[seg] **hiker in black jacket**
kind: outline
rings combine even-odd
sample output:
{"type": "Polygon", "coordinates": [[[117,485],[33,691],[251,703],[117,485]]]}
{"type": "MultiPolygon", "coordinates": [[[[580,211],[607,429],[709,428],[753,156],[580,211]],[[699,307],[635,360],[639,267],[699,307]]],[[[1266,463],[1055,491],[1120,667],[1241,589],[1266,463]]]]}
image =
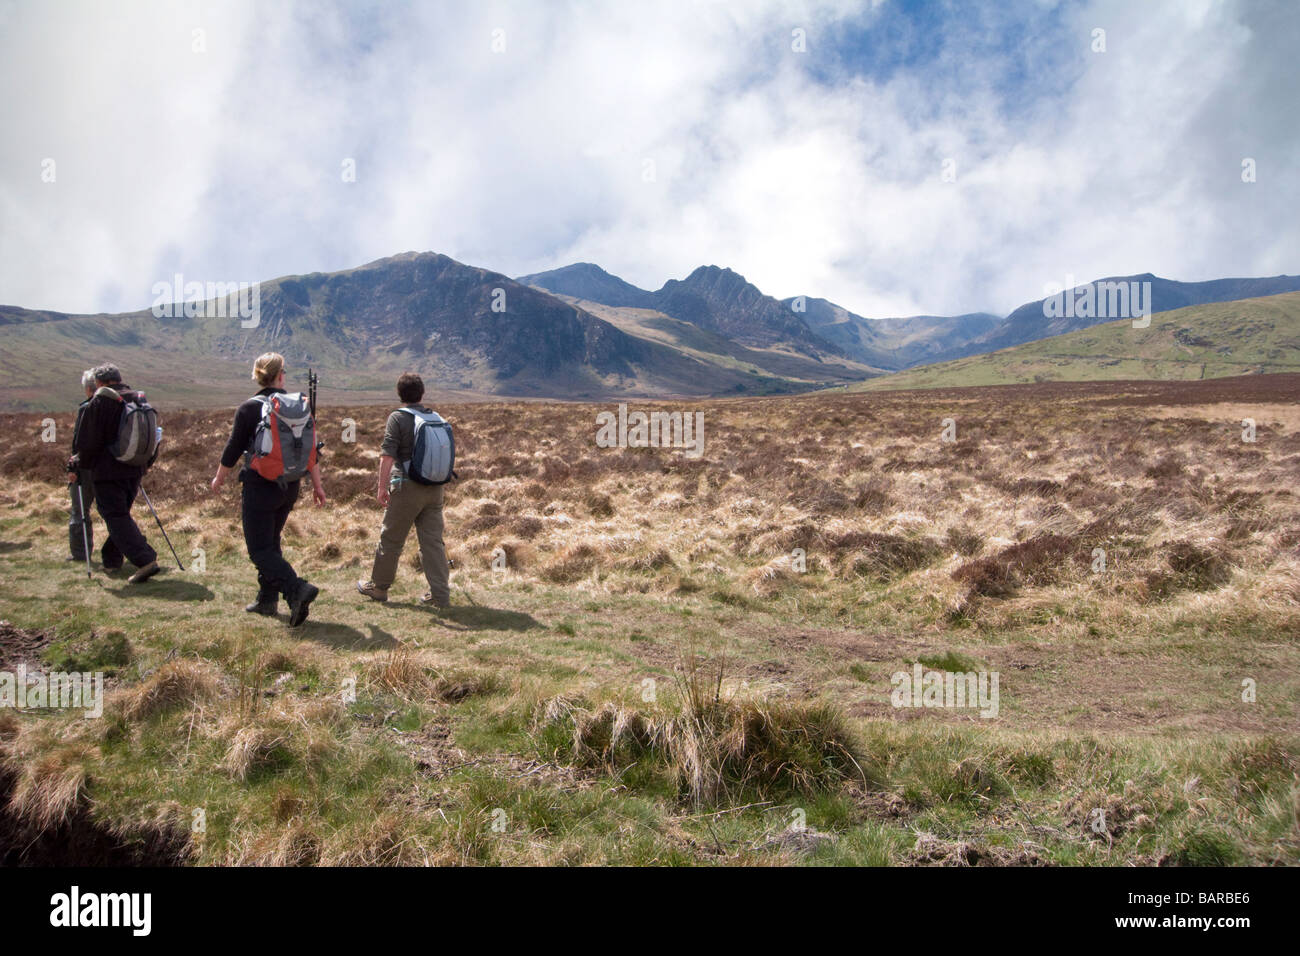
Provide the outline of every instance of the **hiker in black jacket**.
{"type": "Polygon", "coordinates": [[[86,407],[74,442],[79,466],[91,470],[97,508],[107,527],[107,538],[101,550],[101,560],[105,570],[114,571],[122,567],[126,558],[138,569],[129,578],[131,583],[143,582],[159,572],[157,556],[131,515],[131,508],[138,493],[145,468],[118,461],[109,449],[117,439],[123,408],[122,395],[134,394],[134,390],[122,383],[119,370],[110,364],[96,366],[93,374],[98,388],[86,407]]]}
{"type": "MultiPolygon", "coordinates": [[[[290,607],[289,625],[295,627],[306,621],[310,605],[319,593],[319,589],[298,576],[281,551],[281,534],[299,494],[300,481],[291,481],[283,485],[265,478],[249,468],[247,456],[237,478],[242,484],[242,525],[249,557],[258,570],[258,597],[244,610],[268,616],[277,615],[279,596],[284,596],[290,607]]],[[[256,360],[252,376],[262,390],[238,407],[230,436],[211,486],[218,493],[240,457],[249,455],[264,406],[258,398],[285,393],[284,357],[276,353],[266,353],[256,360]]],[[[313,484],[313,497],[318,507],[326,501],[318,462],[308,472],[313,484]]]]}
{"type": "Polygon", "coordinates": [[[81,467],[76,451],[78,438],[85,412],[96,389],[93,368],[84,372],[81,380],[85,395],[77,410],[72,443],[72,453],[67,466],[71,503],[69,530],[69,555],[66,560],[81,563],[87,562],[87,553],[93,550],[93,525],[88,510],[94,501],[94,488],[90,469],[81,467]]]}

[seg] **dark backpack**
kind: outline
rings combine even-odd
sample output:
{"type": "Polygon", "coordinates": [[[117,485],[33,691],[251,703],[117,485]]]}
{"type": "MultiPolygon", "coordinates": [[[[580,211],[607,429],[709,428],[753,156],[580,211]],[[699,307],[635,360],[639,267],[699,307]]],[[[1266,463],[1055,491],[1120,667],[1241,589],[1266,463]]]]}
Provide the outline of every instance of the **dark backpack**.
{"type": "Polygon", "coordinates": [[[156,411],[148,402],[144,393],[137,391],[120,392],[108,386],[102,386],[95,393],[96,397],[101,396],[110,397],[121,405],[117,439],[110,444],[108,450],[118,462],[135,467],[147,467],[156,459],[159,443],[156,411]]]}
{"type": "Polygon", "coordinates": [[[412,458],[402,464],[406,476],[416,483],[427,485],[442,485],[456,477],[454,470],[455,454],[454,438],[451,425],[435,412],[425,412],[407,407],[398,409],[413,416],[414,422],[414,438],[412,458]]]}

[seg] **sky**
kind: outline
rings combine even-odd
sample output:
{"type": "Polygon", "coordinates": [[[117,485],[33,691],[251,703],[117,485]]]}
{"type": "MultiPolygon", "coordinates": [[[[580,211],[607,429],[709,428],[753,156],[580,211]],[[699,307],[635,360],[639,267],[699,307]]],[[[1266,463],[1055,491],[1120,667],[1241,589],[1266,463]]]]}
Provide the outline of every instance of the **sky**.
{"type": "Polygon", "coordinates": [[[1010,0],[995,2],[627,0],[550,0],[399,3],[0,0],[0,303],[69,312],[115,312],[149,307],[160,280],[240,282],[344,269],[406,251],[433,251],[514,277],[586,260],[649,290],[707,263],[733,268],[771,296],[822,296],[866,317],[1010,310],[1073,280],[1148,272],[1186,281],[1300,272],[1300,130],[1295,111],[1300,5],[1290,0],[1010,0]]]}

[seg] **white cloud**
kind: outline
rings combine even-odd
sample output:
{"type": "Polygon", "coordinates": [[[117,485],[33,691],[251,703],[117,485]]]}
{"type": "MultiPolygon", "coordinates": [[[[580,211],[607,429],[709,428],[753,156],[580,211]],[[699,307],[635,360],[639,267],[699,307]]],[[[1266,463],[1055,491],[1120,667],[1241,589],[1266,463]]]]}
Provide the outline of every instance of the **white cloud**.
{"type": "Polygon", "coordinates": [[[1299,30],[1283,4],[1098,2],[1059,8],[1052,42],[1002,35],[1015,20],[985,20],[958,9],[942,27],[917,23],[908,43],[942,29],[943,53],[929,67],[899,66],[852,79],[827,51],[877,28],[889,11],[848,3],[505,3],[420,5],[220,4],[0,4],[0,125],[0,302],[73,311],[143,308],[152,283],[178,270],[193,278],[243,280],[343,268],[409,249],[436,251],[512,275],[588,259],[649,289],[707,262],[734,267],[772,295],[819,294],[866,315],[1013,309],[1051,281],[1148,270],[1182,280],[1296,271],[1297,134],[1289,113],[1290,59],[1299,30]],[[1023,47],[1025,79],[1007,88],[1004,67],[1023,47]],[[1240,183],[1241,157],[1258,159],[1259,183],[1240,183]],[[57,183],[41,183],[41,159],[57,160],[57,183]],[[807,30],[809,52],[790,50],[792,28],[807,30]],[[1090,52],[1091,30],[1107,29],[1107,52],[1090,52]],[[956,160],[957,183],[941,181],[944,158],[956,160]],[[357,183],[342,182],[343,159],[356,160],[357,183]],[[492,29],[504,29],[505,52],[492,52],[492,29]],[[194,28],[205,30],[206,52],[193,53],[194,28]]]}

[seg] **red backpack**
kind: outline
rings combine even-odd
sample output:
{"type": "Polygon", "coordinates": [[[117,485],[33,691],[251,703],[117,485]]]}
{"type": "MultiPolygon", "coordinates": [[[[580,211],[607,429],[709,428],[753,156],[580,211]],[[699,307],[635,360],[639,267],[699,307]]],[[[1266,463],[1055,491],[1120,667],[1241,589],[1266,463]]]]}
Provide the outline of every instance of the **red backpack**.
{"type": "Polygon", "coordinates": [[[278,393],[267,396],[254,396],[262,405],[262,416],[254,434],[248,454],[248,466],[260,476],[283,486],[304,477],[317,463],[317,443],[314,419],[308,398],[301,393],[278,393]]]}

